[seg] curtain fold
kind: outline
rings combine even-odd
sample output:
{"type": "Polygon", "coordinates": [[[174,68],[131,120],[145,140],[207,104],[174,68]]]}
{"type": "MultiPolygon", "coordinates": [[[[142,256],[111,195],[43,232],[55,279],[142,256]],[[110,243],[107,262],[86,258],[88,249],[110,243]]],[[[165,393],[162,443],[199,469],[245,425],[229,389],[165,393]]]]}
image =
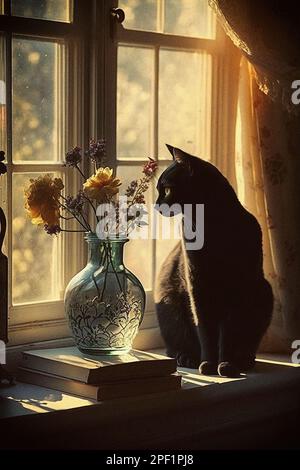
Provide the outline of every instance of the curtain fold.
{"type": "Polygon", "coordinates": [[[299,80],[300,74],[300,56],[299,52],[300,36],[299,19],[300,5],[298,0],[290,0],[286,2],[279,0],[208,0],[209,4],[215,12],[226,33],[254,66],[256,78],[259,88],[273,100],[280,101],[289,112],[300,114],[300,109],[291,102],[291,85],[294,80],[299,80]]]}
{"type": "MultiPolygon", "coordinates": [[[[240,64],[234,163],[238,195],[245,207],[257,217],[262,228],[264,245],[264,267],[266,276],[272,285],[275,297],[273,321],[261,345],[261,350],[275,352],[290,351],[292,341],[300,338],[300,199],[299,195],[300,179],[300,106],[293,105],[291,101],[291,81],[300,79],[300,28],[296,28],[292,1],[285,5],[277,0],[269,0],[262,2],[251,0],[208,0],[215,11],[226,32],[244,56],[240,64]]],[[[236,79],[236,71],[232,70],[233,79],[236,79]]]]}

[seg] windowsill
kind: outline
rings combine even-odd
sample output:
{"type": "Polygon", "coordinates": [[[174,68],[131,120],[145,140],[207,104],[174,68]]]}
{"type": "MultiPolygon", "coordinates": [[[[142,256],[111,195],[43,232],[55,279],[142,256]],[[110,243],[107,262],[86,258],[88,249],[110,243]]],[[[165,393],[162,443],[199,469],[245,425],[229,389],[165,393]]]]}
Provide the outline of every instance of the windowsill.
{"type": "MultiPolygon", "coordinates": [[[[281,421],[290,426],[286,419],[299,419],[300,370],[299,366],[286,362],[287,358],[272,360],[270,355],[261,357],[257,362],[256,370],[238,379],[231,379],[201,376],[193,369],[179,369],[183,376],[183,389],[178,391],[127,398],[98,403],[87,399],[72,396],[53,390],[26,384],[21,384],[0,389],[0,412],[1,426],[6,432],[1,441],[1,448],[46,448],[87,448],[110,449],[137,448],[141,449],[170,448],[218,448],[224,440],[224,432],[238,430],[239,438],[257,423],[258,429],[263,429],[258,423],[275,421],[278,425],[281,421]],[[209,439],[210,433],[217,434],[213,446],[209,439]],[[30,436],[26,431],[30,428],[30,436]]],[[[276,430],[276,426],[270,426],[269,431],[272,435],[276,430]]]]}

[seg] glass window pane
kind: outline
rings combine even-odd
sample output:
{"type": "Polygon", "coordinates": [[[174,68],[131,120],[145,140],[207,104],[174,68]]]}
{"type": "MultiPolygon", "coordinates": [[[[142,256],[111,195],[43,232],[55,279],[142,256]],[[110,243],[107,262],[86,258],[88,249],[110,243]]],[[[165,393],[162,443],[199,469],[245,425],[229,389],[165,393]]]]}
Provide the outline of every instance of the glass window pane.
{"type": "Polygon", "coordinates": [[[216,21],[212,10],[209,6],[207,0],[119,0],[119,7],[123,9],[125,13],[125,20],[123,24],[126,29],[153,31],[163,32],[170,34],[215,39],[216,21]]]}
{"type": "Polygon", "coordinates": [[[62,157],[60,150],[61,144],[60,140],[63,133],[63,93],[62,78],[58,72],[63,66],[64,45],[53,42],[31,40],[15,37],[12,44],[13,66],[13,137],[13,161],[59,161],[62,157]]]}
{"type": "Polygon", "coordinates": [[[72,6],[73,2],[70,0],[11,0],[12,15],[17,16],[41,19],[51,20],[63,22],[72,22],[72,6]]]}
{"type": "Polygon", "coordinates": [[[33,225],[27,216],[24,207],[24,188],[28,186],[30,178],[36,178],[39,174],[30,173],[24,174],[14,174],[12,186],[13,201],[12,208],[12,242],[13,246],[12,255],[12,296],[14,304],[39,301],[56,300],[60,298],[61,291],[59,279],[59,273],[61,270],[61,266],[59,262],[59,239],[46,234],[42,227],[33,225]]]}
{"type": "Polygon", "coordinates": [[[150,155],[151,149],[152,121],[152,91],[154,64],[154,51],[147,48],[120,46],[118,50],[118,79],[117,113],[117,155],[119,159],[140,159],[145,160],[150,155]]]}
{"type": "Polygon", "coordinates": [[[6,95],[5,74],[5,43],[4,38],[0,35],[0,150],[6,151],[6,95]]]}
{"type": "Polygon", "coordinates": [[[210,38],[215,38],[215,18],[207,0],[165,0],[165,11],[164,32],[172,34],[195,37],[210,38]]]}
{"type": "Polygon", "coordinates": [[[170,155],[164,144],[167,143],[179,147],[189,153],[200,156],[206,159],[210,159],[211,121],[211,56],[205,53],[188,52],[182,51],[160,50],[159,101],[159,158],[170,158],[170,155]]]}
{"type": "MultiPolygon", "coordinates": [[[[145,289],[150,289],[152,282],[152,240],[148,239],[131,239],[125,246],[125,266],[139,278],[145,289]]],[[[131,166],[119,166],[117,169],[117,173],[122,182],[122,186],[120,188],[120,193],[125,194],[126,189],[132,180],[141,178],[142,172],[141,174],[142,167],[133,165],[131,166]]],[[[152,199],[152,188],[149,188],[145,195],[146,203],[149,208],[152,199]]]]}
{"type": "Polygon", "coordinates": [[[119,7],[123,9],[125,13],[125,20],[123,24],[126,29],[145,30],[152,31],[156,31],[157,27],[157,10],[158,4],[157,0],[119,0],[119,7]]]}

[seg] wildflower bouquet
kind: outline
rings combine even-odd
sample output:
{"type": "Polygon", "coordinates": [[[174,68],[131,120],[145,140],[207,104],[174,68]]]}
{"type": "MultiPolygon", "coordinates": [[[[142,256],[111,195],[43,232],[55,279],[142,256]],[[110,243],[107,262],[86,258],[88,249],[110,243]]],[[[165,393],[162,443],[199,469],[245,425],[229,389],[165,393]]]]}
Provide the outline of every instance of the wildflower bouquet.
{"type": "MultiPolygon", "coordinates": [[[[30,184],[25,190],[25,206],[27,213],[33,224],[43,226],[46,232],[51,235],[56,235],[62,232],[92,232],[88,214],[88,206],[92,209],[97,224],[102,217],[97,215],[97,207],[101,204],[111,204],[115,209],[116,220],[118,228],[120,228],[119,193],[119,188],[122,184],[120,179],[115,176],[111,168],[104,166],[106,154],[104,140],[96,141],[90,140],[89,147],[83,154],[82,149],[77,146],[67,152],[64,165],[71,167],[78,171],[82,178],[82,187],[75,196],[67,196],[63,195],[64,184],[61,178],[54,178],[49,174],[30,180],[30,184]],[[84,158],[90,159],[94,168],[94,173],[88,177],[84,174],[80,166],[84,158]],[[67,222],[74,219],[79,223],[79,230],[67,229],[67,222]],[[62,219],[65,223],[62,228],[62,219]]],[[[145,201],[144,194],[147,190],[150,182],[157,169],[157,162],[150,158],[148,162],[142,167],[143,177],[133,180],[125,191],[127,199],[127,212],[134,205],[143,205],[145,201]]],[[[122,227],[122,230],[128,233],[134,226],[139,224],[139,216],[134,217],[131,210],[131,215],[126,214],[127,228],[122,227]]],[[[106,227],[108,238],[109,236],[109,222],[106,227]]]]}
{"type": "Polygon", "coordinates": [[[141,177],[132,181],[126,189],[123,197],[120,193],[121,180],[115,176],[113,170],[105,165],[105,144],[103,140],[97,141],[91,140],[87,151],[83,153],[79,147],[75,147],[66,154],[65,165],[73,168],[80,173],[82,180],[82,187],[76,195],[63,195],[64,186],[61,178],[54,178],[48,174],[31,180],[25,191],[25,208],[33,224],[42,226],[49,235],[56,235],[64,231],[86,232],[86,240],[89,246],[89,261],[84,269],[71,279],[65,291],[65,310],[69,325],[78,348],[84,353],[95,354],[118,354],[129,351],[143,317],[145,305],[145,292],[142,285],[135,275],[123,265],[123,246],[126,242],[130,231],[136,226],[145,225],[141,218],[146,192],[157,168],[157,164],[152,158],[143,166],[141,177]],[[93,165],[93,174],[87,178],[80,165],[85,157],[93,165]],[[76,220],[79,225],[78,229],[68,228],[69,220],[76,220]],[[88,213],[91,208],[96,224],[96,233],[88,213]],[[102,222],[102,229],[99,234],[97,229],[102,222]],[[110,211],[109,218],[104,214],[110,211]]]}

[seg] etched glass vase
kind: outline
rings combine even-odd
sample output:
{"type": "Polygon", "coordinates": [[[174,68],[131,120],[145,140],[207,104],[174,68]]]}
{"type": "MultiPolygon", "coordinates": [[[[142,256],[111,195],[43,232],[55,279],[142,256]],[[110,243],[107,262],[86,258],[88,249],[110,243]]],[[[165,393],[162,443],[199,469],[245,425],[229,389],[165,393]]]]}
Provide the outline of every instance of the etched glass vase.
{"type": "Polygon", "coordinates": [[[74,339],[79,350],[88,354],[105,354],[112,355],[126,353],[132,348],[132,343],[137,333],[143,317],[145,305],[145,293],[142,285],[135,275],[124,266],[123,259],[123,253],[124,245],[129,239],[120,239],[100,240],[95,233],[87,233],[86,238],[89,249],[89,258],[86,267],[71,279],[66,289],[65,296],[65,311],[74,339]]]}

